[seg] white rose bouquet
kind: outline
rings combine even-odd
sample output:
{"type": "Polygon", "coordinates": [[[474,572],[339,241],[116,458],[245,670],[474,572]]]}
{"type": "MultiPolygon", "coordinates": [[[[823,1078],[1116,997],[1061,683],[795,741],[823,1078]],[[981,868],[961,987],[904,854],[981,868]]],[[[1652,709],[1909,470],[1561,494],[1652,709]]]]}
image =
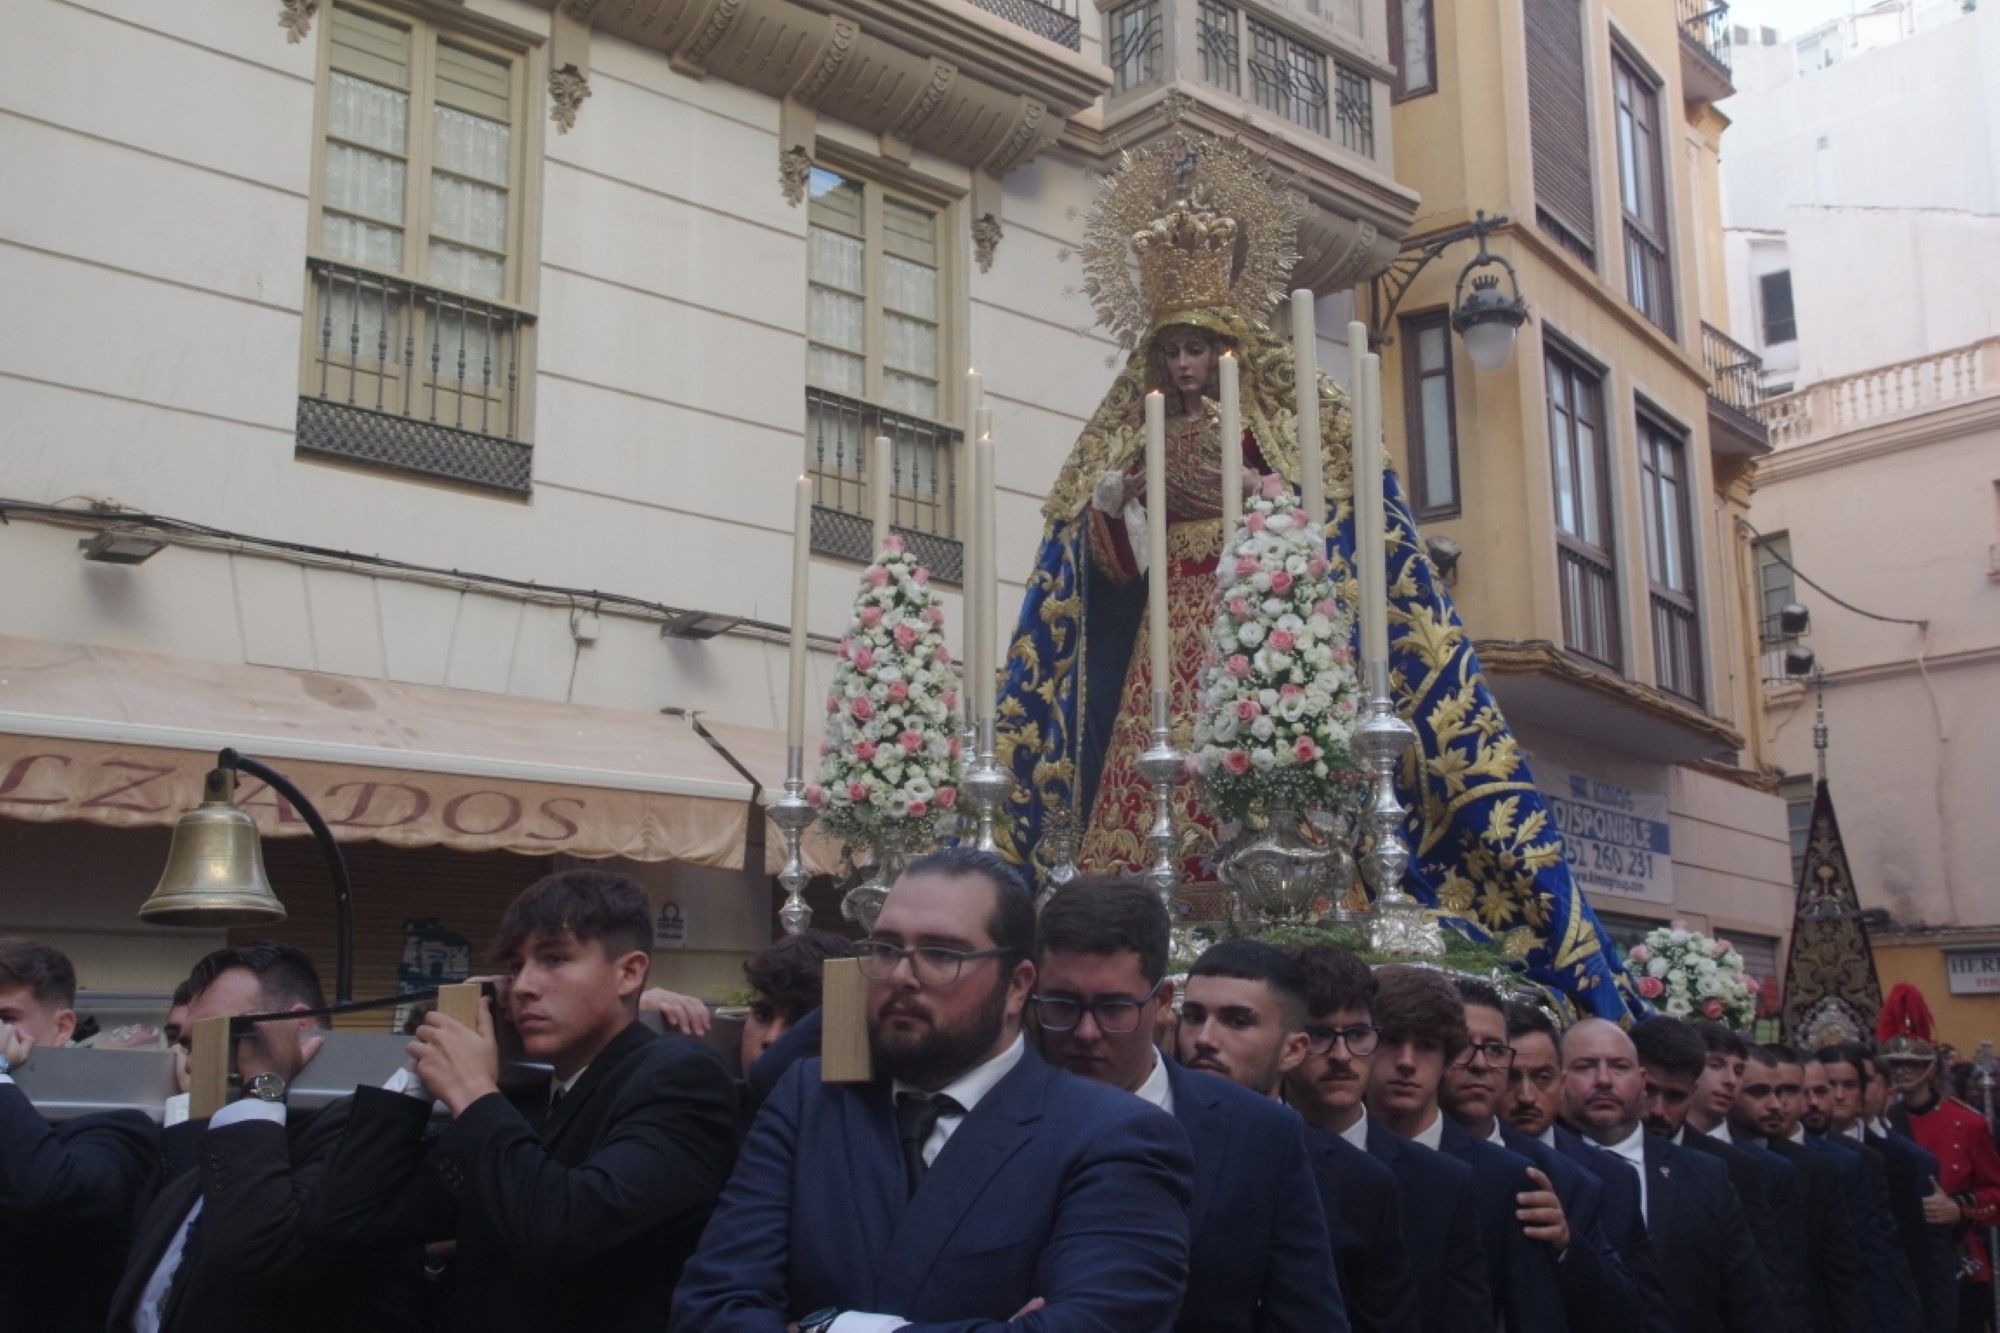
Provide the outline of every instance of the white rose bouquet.
{"type": "Polygon", "coordinates": [[[1350,648],[1351,617],[1336,604],[1320,526],[1307,520],[1289,486],[1273,475],[1245,503],[1243,526],[1225,545],[1218,563],[1218,607],[1201,676],[1193,761],[1212,807],[1226,820],[1241,820],[1254,802],[1279,797],[1301,811],[1334,808],[1363,777],[1350,745],[1361,692],[1350,648]]]}
{"type": "Polygon", "coordinates": [[[1655,1005],[1667,1016],[1682,1019],[1701,1018],[1721,1022],[1736,1031],[1748,1027],[1755,1019],[1761,981],[1746,972],[1743,958],[1729,941],[1691,930],[1683,919],[1652,930],[1628,952],[1626,966],[1640,996],[1655,1005]]]}
{"type": "Polygon", "coordinates": [[[940,823],[952,816],[958,797],[961,746],[953,726],[959,695],[958,675],[943,637],[943,606],[926,570],[918,564],[900,537],[890,536],[877,559],[862,574],[853,620],[840,644],[817,780],[806,792],[830,832],[857,841],[872,842],[890,828],[940,823]]]}

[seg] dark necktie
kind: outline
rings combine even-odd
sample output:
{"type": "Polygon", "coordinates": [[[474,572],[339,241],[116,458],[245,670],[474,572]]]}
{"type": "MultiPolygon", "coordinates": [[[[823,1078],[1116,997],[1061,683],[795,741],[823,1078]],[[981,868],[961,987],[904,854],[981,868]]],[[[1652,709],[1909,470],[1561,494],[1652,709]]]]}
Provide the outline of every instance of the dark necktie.
{"type": "Polygon", "coordinates": [[[928,1170],[923,1154],[923,1149],[941,1117],[947,1114],[963,1114],[962,1108],[948,1096],[917,1093],[898,1093],[896,1099],[896,1111],[899,1136],[906,1166],[908,1186],[912,1196],[928,1170]]]}

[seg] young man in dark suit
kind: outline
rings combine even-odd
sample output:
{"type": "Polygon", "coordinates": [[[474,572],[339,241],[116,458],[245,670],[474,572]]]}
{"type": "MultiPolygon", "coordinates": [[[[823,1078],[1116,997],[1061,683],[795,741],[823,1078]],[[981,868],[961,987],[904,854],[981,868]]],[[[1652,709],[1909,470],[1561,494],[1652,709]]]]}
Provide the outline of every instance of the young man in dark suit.
{"type": "Polygon", "coordinates": [[[1021,1332],[1111,1329],[1161,1333],[1172,1328],[1186,1279],[1192,1168],[1186,1136],[1173,1117],[1129,1094],[1055,1069],[1025,1045],[1021,1024],[1035,982],[1033,897],[1014,869],[992,854],[956,847],[912,860],[890,892],[869,938],[859,943],[875,1078],[864,1084],[825,1083],[817,1059],[793,1065],[760,1110],[728,1187],[674,1298],[672,1328],[693,1333],[873,1333],[912,1324],[971,1329],[1013,1320],[1021,1332]]]}
{"type": "Polygon", "coordinates": [[[1680,1149],[1641,1126],[1646,1107],[1644,1076],[1633,1040],[1613,1023],[1589,1018],[1568,1029],[1563,1038],[1564,1089],[1563,1114],[1571,1128],[1633,1165],[1642,1175],[1642,1202],[1661,1284],[1676,1326],[1684,1333],[1770,1333],[1780,1316],[1762,1266],[1751,1244],[1740,1203],[1721,1164],[1680,1149]]]}
{"type": "MultiPolygon", "coordinates": [[[[1543,1236],[1567,1232],[1550,1181],[1537,1167],[1511,1150],[1476,1141],[1442,1112],[1438,1099],[1446,1068],[1463,1058],[1470,1046],[1463,1007],[1453,986],[1436,971],[1406,966],[1379,967],[1374,1015],[1382,1037],[1373,1057],[1368,1096],[1371,1118],[1405,1141],[1435,1151],[1470,1167],[1489,1287],[1500,1323],[1514,1333],[1541,1333],[1569,1328],[1557,1267],[1558,1248],[1543,1236]]],[[[1451,1255],[1450,1262],[1471,1262],[1466,1256],[1451,1255]]]]}
{"type": "Polygon", "coordinates": [[[1740,1143],[1753,1138],[1793,1167],[1800,1187],[1802,1228],[1807,1271],[1806,1285],[1815,1333],[1859,1333],[1868,1326],[1867,1296],[1861,1277],[1861,1262],[1838,1171],[1803,1144],[1801,1069],[1764,1046],[1750,1047],[1730,1119],[1732,1137],[1740,1143]]]}
{"type": "MultiPolygon", "coordinates": [[[[1159,1010],[1171,1006],[1174,984],[1165,977],[1170,950],[1170,919],[1156,889],[1140,879],[1079,879],[1046,903],[1039,921],[1036,988],[1028,1011],[1047,1059],[1071,1073],[1133,1093],[1174,1116],[1188,1136],[1195,1164],[1188,1282],[1176,1328],[1180,1332],[1348,1329],[1321,1200],[1309,1172],[1300,1117],[1272,1098],[1278,1076],[1267,1069],[1287,1037],[1278,985],[1257,981],[1258,993],[1242,997],[1251,1007],[1210,1005],[1219,1022],[1223,1011],[1258,1037],[1262,1087],[1232,1083],[1231,1075],[1260,1073],[1248,1063],[1196,1072],[1160,1053],[1151,1040],[1159,1010]]],[[[1206,968],[1296,972],[1296,964],[1269,946],[1243,939],[1219,945],[1195,965],[1189,980],[1191,1006],[1195,989],[1241,978],[1206,968]],[[1251,946],[1251,958],[1230,958],[1237,945],[1251,946]]]]}
{"type": "MultiPolygon", "coordinates": [[[[232,1084],[240,1095],[204,1123],[188,1123],[194,1165],[164,1183],[139,1219],[108,1322],[115,1333],[261,1333],[274,1328],[309,1330],[414,1329],[419,1255],[413,1248],[327,1246],[312,1240],[307,1223],[308,1202],[327,1172],[350,1107],[344,1101],[315,1114],[291,1111],[285,1093],[324,1043],[322,1018],[305,1017],[258,1022],[232,1041],[232,1084]]],[[[195,964],[187,1022],[260,1013],[301,1012],[325,1007],[324,994],[309,958],[289,944],[264,941],[215,951],[195,964]]]]}
{"type": "Polygon", "coordinates": [[[1886,1070],[1872,1050],[1857,1042],[1818,1052],[1835,1090],[1835,1131],[1859,1139],[1884,1158],[1891,1205],[1905,1259],[1919,1299],[1923,1333],[1947,1333],[1957,1327],[1958,1263],[1949,1227],[1930,1222],[1923,1201],[1938,1190],[1939,1161],[1934,1155],[1906,1135],[1892,1132],[1883,1117],[1891,1092],[1886,1070]],[[1848,1122],[1847,1098],[1858,1101],[1859,1112],[1848,1122]]]}
{"type": "Polygon", "coordinates": [[[54,1126],[40,1116],[7,1072],[29,1063],[36,1048],[66,1045],[75,1027],[75,973],[67,957],[54,948],[23,938],[0,938],[0,1256],[9,1276],[3,1302],[6,1318],[48,1333],[102,1329],[126,1251],[134,1202],[149,1184],[157,1151],[157,1134],[150,1120],[137,1112],[93,1113],[54,1126]]]}
{"type": "Polygon", "coordinates": [[[1489,1333],[1493,1323],[1483,1264],[1452,1264],[1447,1256],[1478,1250],[1479,1240],[1468,1171],[1446,1158],[1411,1147],[1377,1129],[1382,1155],[1375,1153],[1364,1100],[1370,1064],[1378,1036],[1371,1014],[1376,988],[1372,969],[1352,952],[1329,945],[1309,945],[1294,951],[1305,986],[1307,1055],[1284,1079],[1285,1099],[1307,1119],[1309,1154],[1336,1227],[1335,1244],[1351,1324],[1357,1329],[1420,1330],[1482,1326],[1489,1333]]]}
{"type": "Polygon", "coordinates": [[[446,1318],[452,1328],[639,1328],[659,1319],[729,1172],[737,1133],[737,1091],[720,1061],[705,1046],[682,1036],[658,1036],[637,1021],[637,1004],[651,963],[651,913],[643,891],[627,876],[581,868],[550,875],[523,891],[503,917],[493,954],[508,974],[502,1004],[528,1058],[551,1064],[551,1078],[502,1094],[491,1001],[483,1002],[476,1028],[432,1012],[412,1041],[413,1095],[363,1087],[315,1210],[317,1234],[333,1245],[380,1239],[423,1244],[456,1238],[455,1275],[446,1318]],[[444,1104],[451,1121],[433,1143],[424,1141],[434,1098],[444,1104]]]}
{"type": "Polygon", "coordinates": [[[1835,1165],[1841,1177],[1863,1264],[1863,1280],[1869,1304],[1871,1325],[1888,1333],[1912,1333],[1922,1314],[1896,1231],[1888,1190],[1886,1166],[1881,1155],[1857,1141],[1833,1138],[1835,1093],[1825,1065],[1788,1047],[1773,1048],[1800,1065],[1805,1145],[1835,1165]]]}

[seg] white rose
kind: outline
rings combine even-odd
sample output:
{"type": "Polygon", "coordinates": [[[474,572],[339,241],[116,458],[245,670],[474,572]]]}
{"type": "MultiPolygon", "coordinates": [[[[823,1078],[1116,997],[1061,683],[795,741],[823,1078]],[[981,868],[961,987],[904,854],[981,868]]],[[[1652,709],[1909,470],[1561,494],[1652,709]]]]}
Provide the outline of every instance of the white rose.
{"type": "Polygon", "coordinates": [[[1268,771],[1276,765],[1276,756],[1268,749],[1259,748],[1252,751],[1250,757],[1253,768],[1262,771],[1268,771]]]}
{"type": "Polygon", "coordinates": [[[1262,625],[1254,621],[1245,623],[1236,631],[1236,638],[1243,646],[1254,648],[1263,642],[1265,631],[1262,625]]]}
{"type": "Polygon", "coordinates": [[[1251,722],[1250,729],[1252,736],[1260,740],[1268,740],[1275,734],[1275,724],[1270,716],[1267,714],[1259,716],[1251,722]]]}

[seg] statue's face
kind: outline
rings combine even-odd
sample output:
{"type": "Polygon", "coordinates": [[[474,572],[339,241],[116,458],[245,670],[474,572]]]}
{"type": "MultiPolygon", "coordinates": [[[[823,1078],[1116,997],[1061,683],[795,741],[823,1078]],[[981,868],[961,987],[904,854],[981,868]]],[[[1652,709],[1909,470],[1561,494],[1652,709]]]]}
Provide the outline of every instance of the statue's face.
{"type": "Polygon", "coordinates": [[[1184,395],[1204,394],[1210,385],[1218,354],[1215,339],[1200,330],[1170,328],[1161,337],[1160,350],[1169,382],[1175,390],[1184,395]]]}

